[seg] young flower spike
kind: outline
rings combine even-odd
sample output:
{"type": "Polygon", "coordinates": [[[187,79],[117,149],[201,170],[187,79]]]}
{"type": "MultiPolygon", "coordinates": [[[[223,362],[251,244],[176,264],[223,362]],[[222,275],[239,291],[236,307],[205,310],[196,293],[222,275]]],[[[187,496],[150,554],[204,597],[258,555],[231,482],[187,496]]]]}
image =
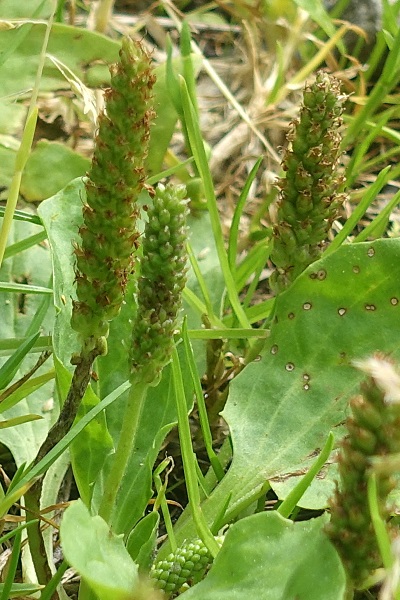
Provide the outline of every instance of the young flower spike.
{"type": "MultiPolygon", "coordinates": [[[[35,459],[35,465],[55,446],[70,429],[90,380],[92,365],[96,357],[107,352],[107,338],[110,320],[119,313],[128,279],[133,269],[133,257],[137,242],[136,219],[138,215],[137,199],[144,185],[144,161],[147,153],[150,123],[153,113],[151,101],[152,89],[155,79],[150,66],[150,61],[141,44],[125,37],[120,51],[120,61],[111,68],[111,87],[105,93],[106,110],[99,118],[99,125],[91,168],[86,183],[86,198],[83,208],[83,224],[80,228],[81,244],[75,248],[77,297],[73,304],[71,326],[79,335],[82,350],[70,359],[75,368],[70,388],[57,420],[50,430],[35,459]]],[[[50,581],[52,574],[47,561],[40,521],[28,529],[31,546],[40,549],[32,555],[39,582],[45,584],[50,581]]],[[[39,477],[25,495],[25,502],[34,514],[39,514],[43,477],[39,477]]]]}
{"type": "Polygon", "coordinates": [[[144,163],[148,148],[150,122],[154,115],[152,107],[152,89],[155,79],[150,66],[150,60],[141,44],[128,38],[124,38],[120,52],[120,61],[111,67],[111,87],[105,93],[106,110],[100,116],[93,160],[86,184],[86,200],[83,210],[84,223],[80,229],[81,243],[75,250],[76,266],[77,301],[73,304],[72,326],[86,343],[108,334],[109,322],[119,313],[129,276],[133,269],[133,256],[136,250],[138,235],[135,224],[139,213],[137,199],[144,185],[144,163]]]}
{"type": "MultiPolygon", "coordinates": [[[[167,597],[174,593],[178,592],[185,583],[189,583],[193,585],[203,579],[208,567],[212,564],[213,560],[212,556],[206,546],[200,539],[189,541],[185,541],[175,552],[168,555],[165,560],[158,561],[153,566],[150,572],[150,576],[156,588],[164,590],[167,597]]],[[[222,545],[224,539],[223,535],[216,538],[218,544],[222,545]]]]}
{"type": "Polygon", "coordinates": [[[156,191],[152,206],[148,211],[148,221],[145,228],[140,276],[138,282],[137,313],[133,328],[131,355],[132,374],[137,373],[147,384],[156,384],[163,368],[170,359],[173,346],[173,334],[177,324],[177,318],[181,305],[181,297],[186,281],[186,247],[187,232],[186,223],[187,210],[186,190],[183,186],[159,185],[156,191]]]}
{"type": "Polygon", "coordinates": [[[314,83],[306,86],[303,96],[303,104],[298,121],[294,121],[287,137],[289,144],[283,159],[282,166],[286,176],[278,181],[280,192],[273,234],[273,249],[270,257],[276,268],[270,279],[270,286],[276,292],[282,291],[310,264],[319,258],[327,239],[328,233],[346,196],[338,191],[343,185],[345,179],[337,173],[340,156],[340,133],[342,106],[345,96],[340,93],[340,82],[324,72],[319,72],[314,83]]]}
{"type": "MultiPolygon", "coordinates": [[[[400,451],[400,377],[390,362],[382,356],[378,355],[354,364],[369,375],[369,379],[361,385],[361,394],[353,398],[350,403],[352,414],[347,420],[346,425],[348,436],[343,440],[339,457],[339,469],[340,481],[331,504],[331,521],[326,529],[338,551],[346,568],[352,587],[360,587],[370,574],[381,565],[381,559],[372,522],[368,501],[368,479],[372,472],[376,472],[379,512],[382,519],[387,520],[390,513],[386,498],[396,485],[392,472],[392,461],[400,451]]],[[[391,527],[388,522],[387,527],[391,533],[391,527]]]]}

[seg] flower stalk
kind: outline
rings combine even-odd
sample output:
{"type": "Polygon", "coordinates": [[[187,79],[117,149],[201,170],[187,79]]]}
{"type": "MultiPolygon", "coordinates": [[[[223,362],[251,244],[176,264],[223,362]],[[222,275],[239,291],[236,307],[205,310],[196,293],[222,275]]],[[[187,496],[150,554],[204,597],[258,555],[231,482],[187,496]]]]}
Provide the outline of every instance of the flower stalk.
{"type": "MultiPolygon", "coordinates": [[[[76,264],[76,286],[77,300],[73,301],[71,325],[78,335],[82,350],[70,359],[75,368],[70,388],[58,418],[40,449],[35,460],[35,465],[59,442],[72,426],[82,399],[89,383],[93,362],[97,357],[107,353],[107,339],[110,321],[119,314],[128,281],[134,270],[134,259],[139,235],[136,228],[136,222],[139,212],[137,200],[145,181],[144,161],[147,155],[151,119],[154,114],[152,107],[152,88],[155,81],[149,58],[141,44],[125,37],[121,46],[119,63],[111,66],[111,86],[105,93],[106,110],[99,116],[98,129],[90,172],[85,183],[86,196],[83,206],[83,223],[79,230],[81,241],[75,248],[76,264]]],[[[31,547],[41,547],[33,556],[39,582],[45,584],[51,577],[44,548],[42,535],[39,526],[28,528],[31,547]]],[[[39,513],[39,507],[43,478],[39,478],[28,492],[26,502],[33,512],[39,513]]]]}
{"type": "Polygon", "coordinates": [[[186,281],[187,262],[186,249],[187,232],[186,223],[187,210],[186,190],[184,186],[175,187],[171,185],[164,186],[160,184],[156,190],[152,207],[148,209],[148,222],[146,223],[142,247],[143,251],[137,296],[137,313],[134,321],[130,359],[131,363],[131,388],[124,417],[122,430],[107,481],[99,512],[100,516],[112,526],[114,513],[117,509],[119,487],[135,449],[148,388],[158,384],[164,366],[170,361],[174,345],[173,336],[177,326],[183,291],[186,281]]]}

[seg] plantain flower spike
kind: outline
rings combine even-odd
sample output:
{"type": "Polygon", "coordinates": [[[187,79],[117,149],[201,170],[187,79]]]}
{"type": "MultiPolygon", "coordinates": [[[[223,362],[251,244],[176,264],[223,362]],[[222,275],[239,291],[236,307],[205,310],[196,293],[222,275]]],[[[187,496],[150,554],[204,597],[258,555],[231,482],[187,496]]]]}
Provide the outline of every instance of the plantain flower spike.
{"type": "Polygon", "coordinates": [[[187,262],[186,246],[187,234],[186,220],[187,212],[186,188],[182,186],[164,185],[160,184],[156,190],[153,205],[148,211],[148,221],[145,228],[140,276],[138,282],[137,313],[133,327],[131,354],[132,375],[138,374],[145,383],[154,385],[158,382],[163,367],[170,361],[173,345],[173,335],[177,325],[178,314],[181,307],[181,296],[186,282],[187,262]]]}
{"type": "MultiPolygon", "coordinates": [[[[400,377],[393,365],[388,359],[378,354],[365,360],[353,363],[370,377],[361,385],[361,394],[353,398],[350,403],[352,415],[346,420],[347,437],[343,440],[339,456],[339,470],[340,480],[331,503],[331,520],[327,528],[328,533],[339,553],[345,566],[352,586],[359,588],[372,572],[382,564],[371,519],[367,494],[368,480],[371,473],[375,471],[377,479],[378,501],[380,515],[386,521],[390,515],[390,508],[387,501],[388,495],[396,486],[396,481],[393,475],[398,469],[398,454],[400,450],[400,377]]],[[[396,534],[395,528],[387,523],[389,534],[396,534]]]]}
{"type": "Polygon", "coordinates": [[[277,182],[280,191],[273,231],[273,248],[270,259],[276,268],[270,279],[270,286],[273,291],[279,292],[287,288],[308,265],[318,259],[325,245],[333,222],[337,217],[346,195],[337,191],[343,188],[344,179],[338,172],[341,137],[339,130],[342,123],[341,115],[343,102],[347,97],[340,92],[340,82],[322,71],[317,73],[315,82],[305,87],[299,120],[293,122],[287,137],[289,144],[282,161],[282,166],[286,176],[277,182]]]}
{"type": "Polygon", "coordinates": [[[144,163],[148,150],[150,123],[154,115],[152,104],[152,90],[155,80],[150,64],[150,60],[141,43],[125,37],[122,42],[119,62],[111,67],[111,86],[105,93],[106,110],[100,115],[92,165],[85,184],[86,200],[83,209],[83,224],[80,228],[81,244],[75,248],[76,266],[77,301],[73,301],[72,328],[80,334],[83,345],[88,349],[99,339],[105,340],[108,334],[110,321],[119,313],[128,280],[133,271],[133,257],[137,247],[138,233],[136,227],[136,221],[139,214],[137,199],[144,186],[144,163]]]}
{"type": "MultiPolygon", "coordinates": [[[[199,538],[192,541],[185,540],[181,546],[177,548],[175,552],[169,554],[166,558],[155,563],[151,568],[150,575],[155,587],[164,591],[164,596],[169,598],[171,594],[177,593],[185,583],[190,582],[191,586],[203,579],[208,568],[212,564],[213,559],[209,551],[203,542],[199,538]]],[[[216,536],[217,543],[222,546],[224,540],[224,536],[216,536]]]]}

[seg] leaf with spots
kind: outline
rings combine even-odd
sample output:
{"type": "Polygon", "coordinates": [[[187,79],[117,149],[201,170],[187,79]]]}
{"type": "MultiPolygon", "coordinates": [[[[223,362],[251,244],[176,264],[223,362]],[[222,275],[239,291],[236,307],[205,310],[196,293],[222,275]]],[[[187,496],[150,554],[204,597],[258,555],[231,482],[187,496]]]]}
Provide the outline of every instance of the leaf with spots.
{"type": "MultiPolygon", "coordinates": [[[[232,518],[243,506],[245,499],[256,495],[265,481],[280,475],[286,480],[296,474],[308,457],[324,444],[330,429],[338,431],[337,427],[345,418],[348,399],[357,389],[362,375],[350,365],[353,359],[362,358],[377,351],[391,354],[395,358],[400,359],[400,339],[398,333],[400,310],[400,239],[384,240],[343,246],[334,253],[310,265],[292,285],[278,297],[269,337],[261,360],[248,365],[232,383],[228,400],[223,415],[230,428],[234,452],[232,465],[228,473],[204,504],[204,511],[211,523],[218,513],[226,498],[230,496],[230,502],[225,515],[225,520],[232,518]]],[[[178,529],[178,536],[188,537],[187,524],[178,529]]]]}

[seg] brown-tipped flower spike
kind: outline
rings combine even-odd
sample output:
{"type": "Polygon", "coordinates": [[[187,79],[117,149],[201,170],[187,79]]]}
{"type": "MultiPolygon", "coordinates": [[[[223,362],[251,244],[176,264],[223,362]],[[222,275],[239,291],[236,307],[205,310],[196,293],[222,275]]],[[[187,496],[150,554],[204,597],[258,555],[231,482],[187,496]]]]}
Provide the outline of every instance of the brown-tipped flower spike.
{"type": "Polygon", "coordinates": [[[170,360],[173,346],[173,333],[176,328],[178,314],[181,307],[181,296],[186,282],[187,260],[186,248],[187,232],[186,222],[187,210],[186,190],[184,186],[159,185],[153,200],[153,206],[149,209],[143,244],[143,257],[141,263],[141,271],[138,283],[137,313],[133,328],[131,355],[132,372],[142,378],[144,383],[156,384],[163,368],[170,360]]]}
{"type": "Polygon", "coordinates": [[[339,467],[340,481],[331,504],[331,520],[327,530],[341,557],[348,573],[351,584],[355,587],[360,587],[373,570],[382,564],[371,519],[367,494],[368,478],[374,469],[377,477],[378,503],[381,517],[386,520],[389,516],[388,495],[396,485],[392,475],[391,458],[400,452],[400,377],[389,360],[379,355],[354,364],[369,375],[369,379],[361,385],[361,394],[353,398],[350,403],[352,414],[347,420],[346,425],[348,435],[342,443],[339,458],[339,467]]]}
{"type": "Polygon", "coordinates": [[[133,270],[133,255],[136,249],[138,235],[135,224],[139,213],[137,205],[138,196],[144,185],[144,162],[148,148],[150,122],[153,116],[152,101],[152,89],[155,79],[150,66],[150,60],[141,44],[128,38],[123,38],[119,62],[111,67],[111,87],[105,93],[106,110],[100,116],[93,160],[86,184],[86,200],[83,210],[84,223],[80,229],[81,245],[75,249],[76,267],[77,300],[73,304],[72,326],[80,335],[83,343],[90,346],[91,341],[108,335],[109,323],[119,312],[129,277],[133,270]]]}
{"type": "Polygon", "coordinates": [[[273,249],[270,257],[276,268],[270,279],[270,286],[276,292],[282,291],[310,264],[318,259],[325,244],[330,229],[346,196],[338,191],[343,187],[344,179],[338,173],[341,137],[339,131],[342,121],[341,117],[343,100],[347,97],[340,93],[340,82],[324,72],[319,72],[314,83],[305,87],[299,120],[293,122],[287,137],[289,144],[283,159],[282,166],[286,174],[284,178],[277,181],[280,192],[273,234],[273,249]]]}

